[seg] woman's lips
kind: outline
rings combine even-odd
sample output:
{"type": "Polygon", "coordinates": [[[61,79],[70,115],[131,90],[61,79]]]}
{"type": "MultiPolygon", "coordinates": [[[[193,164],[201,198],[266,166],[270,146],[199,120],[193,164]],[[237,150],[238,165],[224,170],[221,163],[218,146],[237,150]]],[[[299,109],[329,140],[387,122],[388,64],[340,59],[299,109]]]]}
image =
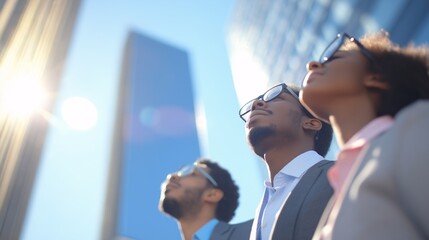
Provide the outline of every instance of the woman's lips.
{"type": "Polygon", "coordinates": [[[305,87],[307,84],[315,80],[316,77],[317,79],[317,76],[321,76],[322,75],[321,73],[312,71],[312,72],[307,73],[306,78],[305,78],[303,86],[305,87]]]}

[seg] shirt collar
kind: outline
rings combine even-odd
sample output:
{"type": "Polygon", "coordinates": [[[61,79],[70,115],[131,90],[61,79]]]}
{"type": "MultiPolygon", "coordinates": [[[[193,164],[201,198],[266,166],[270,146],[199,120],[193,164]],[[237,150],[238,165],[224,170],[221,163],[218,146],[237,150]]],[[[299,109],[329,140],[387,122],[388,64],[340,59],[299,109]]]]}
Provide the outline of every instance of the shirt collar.
{"type": "Polygon", "coordinates": [[[199,239],[203,240],[206,239],[210,239],[211,234],[214,228],[217,224],[219,222],[217,219],[213,219],[208,222],[193,235],[198,237],[195,239],[199,239]]]}
{"type": "Polygon", "coordinates": [[[266,188],[271,186],[278,187],[284,185],[283,183],[291,179],[290,177],[294,178],[298,178],[302,176],[309,168],[318,162],[324,159],[323,157],[313,150],[309,150],[299,155],[293,159],[287,164],[275,175],[273,181],[273,185],[268,179],[265,183],[266,188]]]}

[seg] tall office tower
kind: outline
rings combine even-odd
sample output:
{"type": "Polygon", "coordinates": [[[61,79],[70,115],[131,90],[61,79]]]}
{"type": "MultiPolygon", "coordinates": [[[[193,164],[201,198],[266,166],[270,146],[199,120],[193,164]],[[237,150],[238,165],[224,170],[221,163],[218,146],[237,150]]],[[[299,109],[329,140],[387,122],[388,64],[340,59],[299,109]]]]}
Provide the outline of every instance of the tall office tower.
{"type": "Polygon", "coordinates": [[[118,107],[113,149],[113,156],[107,200],[103,239],[133,239],[179,239],[180,235],[176,222],[171,218],[159,211],[158,204],[160,193],[160,185],[165,180],[168,173],[178,170],[181,166],[194,162],[200,155],[200,151],[195,118],[193,90],[188,55],[185,51],[147,36],[132,31],[128,37],[124,54],[118,107]]]}
{"type": "Polygon", "coordinates": [[[21,229],[27,206],[46,133],[47,125],[46,117],[50,114],[55,98],[64,61],[80,3],[80,0],[68,1],[46,0],[42,1],[24,0],[5,0],[0,2],[0,239],[19,239],[21,229]]]}
{"type": "Polygon", "coordinates": [[[425,0],[303,0],[268,0],[264,1],[252,0],[237,0],[232,16],[229,29],[229,50],[234,83],[240,103],[252,98],[247,94],[256,95],[249,90],[249,86],[258,86],[260,92],[270,85],[281,82],[292,83],[300,86],[302,79],[305,75],[305,65],[310,60],[317,60],[324,49],[339,32],[347,32],[357,37],[365,33],[385,29],[390,33],[392,40],[400,44],[406,44],[411,41],[417,43],[428,42],[429,36],[429,1],[425,0]]]}

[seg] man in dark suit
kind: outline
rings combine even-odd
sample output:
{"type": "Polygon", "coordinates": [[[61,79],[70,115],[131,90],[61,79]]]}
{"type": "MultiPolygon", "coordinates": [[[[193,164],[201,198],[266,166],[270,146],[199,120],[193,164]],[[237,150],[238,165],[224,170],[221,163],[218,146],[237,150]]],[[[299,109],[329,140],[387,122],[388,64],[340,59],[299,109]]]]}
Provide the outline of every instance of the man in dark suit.
{"type": "Polygon", "coordinates": [[[245,223],[243,224],[228,224],[234,215],[238,204],[239,193],[238,188],[235,184],[228,171],[222,168],[216,163],[206,159],[200,159],[193,164],[183,167],[178,171],[168,175],[166,180],[162,183],[160,202],[159,207],[161,211],[169,215],[177,220],[183,240],[192,240],[196,239],[201,240],[235,240],[248,239],[250,232],[250,225],[245,223]]]}
{"type": "Polygon", "coordinates": [[[269,180],[265,181],[265,191],[261,202],[256,211],[252,227],[250,239],[293,239],[302,240],[311,239],[326,205],[333,192],[327,180],[326,172],[333,162],[324,160],[332,139],[332,128],[311,115],[300,103],[298,96],[299,89],[292,89],[284,83],[273,87],[262,95],[250,101],[240,109],[240,116],[246,123],[246,130],[248,142],[255,153],[265,161],[269,175],[269,180]]]}

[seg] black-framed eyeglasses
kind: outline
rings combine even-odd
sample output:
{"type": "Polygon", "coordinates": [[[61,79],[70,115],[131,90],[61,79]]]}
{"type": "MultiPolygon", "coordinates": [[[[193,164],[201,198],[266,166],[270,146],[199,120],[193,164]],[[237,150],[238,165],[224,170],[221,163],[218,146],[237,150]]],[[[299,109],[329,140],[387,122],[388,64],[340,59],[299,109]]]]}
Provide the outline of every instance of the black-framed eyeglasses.
{"type": "Polygon", "coordinates": [[[183,167],[176,172],[177,176],[181,177],[190,175],[191,174],[196,170],[206,177],[213,186],[217,187],[218,185],[218,184],[214,179],[214,178],[209,175],[209,173],[202,168],[194,164],[192,165],[187,165],[183,167]]]}
{"type": "Polygon", "coordinates": [[[246,123],[248,119],[253,105],[253,102],[260,99],[264,101],[264,102],[268,102],[274,99],[280,95],[281,93],[286,92],[290,94],[299,101],[299,98],[297,94],[289,87],[284,83],[282,83],[273,87],[268,90],[263,94],[251,100],[242,106],[239,111],[239,115],[241,119],[246,123]]]}
{"type": "Polygon", "coordinates": [[[362,53],[363,54],[373,63],[377,66],[377,63],[375,58],[373,54],[361,43],[355,38],[352,36],[346,33],[339,33],[336,37],[328,46],[324,51],[321,56],[319,60],[319,63],[323,64],[330,60],[334,54],[338,51],[345,42],[346,38],[347,39],[351,42],[355,43],[362,53]]]}

